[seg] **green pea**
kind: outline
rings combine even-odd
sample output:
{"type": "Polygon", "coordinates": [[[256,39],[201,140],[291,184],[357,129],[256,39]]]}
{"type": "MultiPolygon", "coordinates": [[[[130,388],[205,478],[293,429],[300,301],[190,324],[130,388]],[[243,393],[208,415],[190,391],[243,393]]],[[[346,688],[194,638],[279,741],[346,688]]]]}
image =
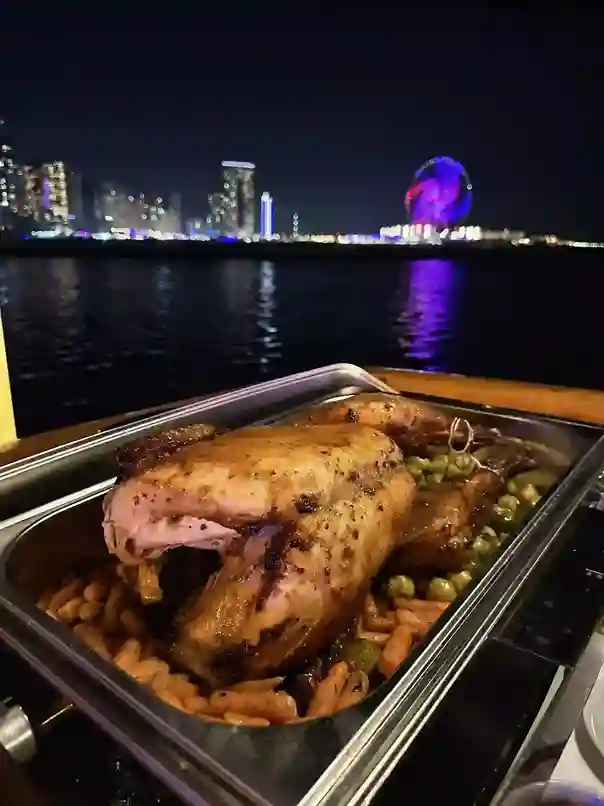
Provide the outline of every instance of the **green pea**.
{"type": "Polygon", "coordinates": [[[391,599],[402,598],[414,598],[415,594],[415,584],[412,578],[405,575],[398,575],[392,577],[388,580],[386,588],[387,594],[391,599]]]}
{"type": "Polygon", "coordinates": [[[430,473],[426,478],[426,483],[429,488],[433,488],[439,486],[442,482],[444,477],[444,473],[430,473]]]}
{"type": "Polygon", "coordinates": [[[379,661],[381,653],[381,648],[374,642],[362,639],[358,639],[353,641],[346,646],[342,654],[342,658],[355,669],[365,672],[366,674],[370,674],[377,665],[379,661]]]}
{"type": "Polygon", "coordinates": [[[462,572],[451,574],[449,575],[449,579],[452,583],[458,593],[462,591],[469,583],[473,579],[469,571],[462,571],[462,572]]]}
{"type": "Polygon", "coordinates": [[[456,479],[465,478],[466,474],[463,469],[459,468],[456,464],[451,462],[448,466],[446,472],[446,477],[452,479],[456,479]]]}
{"type": "Polygon", "coordinates": [[[529,483],[519,488],[518,494],[521,500],[533,506],[537,504],[541,498],[541,497],[535,485],[529,483]]]}
{"type": "Polygon", "coordinates": [[[427,458],[416,456],[411,456],[406,460],[406,464],[409,469],[412,466],[421,469],[422,471],[427,470],[430,466],[430,460],[427,458]]]}
{"type": "Polygon", "coordinates": [[[506,494],[501,496],[498,500],[498,504],[501,508],[510,510],[515,513],[519,506],[520,502],[516,496],[510,494],[506,494]]]}
{"type": "Polygon", "coordinates": [[[515,520],[515,513],[509,509],[496,505],[495,505],[492,512],[491,521],[496,531],[500,532],[506,529],[509,531],[515,520]]]}
{"type": "Polygon", "coordinates": [[[492,527],[485,525],[482,529],[480,535],[489,542],[498,541],[499,537],[496,531],[492,527]]]}
{"type": "Polygon", "coordinates": [[[443,474],[447,471],[449,464],[449,459],[447,455],[441,455],[435,457],[431,462],[431,471],[438,473],[443,473],[443,474]]]}
{"type": "Polygon", "coordinates": [[[476,556],[481,557],[487,555],[492,551],[492,545],[486,540],[480,537],[476,537],[472,545],[473,550],[476,556]]]}
{"type": "Polygon", "coordinates": [[[444,578],[434,577],[429,584],[427,592],[427,599],[435,601],[446,602],[451,602],[456,598],[457,592],[452,582],[444,578]]]}
{"type": "Polygon", "coordinates": [[[475,461],[471,455],[467,453],[458,454],[455,460],[455,465],[465,474],[463,475],[468,475],[473,469],[475,465],[475,461]]]}
{"type": "Polygon", "coordinates": [[[414,464],[407,463],[407,469],[409,473],[414,479],[418,480],[423,478],[423,472],[422,468],[414,464]]]}

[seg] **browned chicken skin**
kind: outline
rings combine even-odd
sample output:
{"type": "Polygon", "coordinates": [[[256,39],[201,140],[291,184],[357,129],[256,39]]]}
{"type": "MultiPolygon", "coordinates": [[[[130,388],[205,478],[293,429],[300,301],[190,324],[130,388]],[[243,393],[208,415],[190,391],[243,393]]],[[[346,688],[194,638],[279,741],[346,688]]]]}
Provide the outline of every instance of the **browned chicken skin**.
{"type": "Polygon", "coordinates": [[[385,434],[361,425],[339,425],[264,427],[243,429],[190,445],[121,483],[106,497],[104,528],[108,548],[125,562],[137,563],[142,558],[155,558],[176,544],[223,550],[242,527],[259,524],[268,519],[272,522],[294,520],[301,514],[350,496],[351,490],[356,484],[370,484],[385,471],[400,464],[403,458],[398,448],[385,434]]]}
{"type": "MultiPolygon", "coordinates": [[[[428,445],[447,442],[450,438],[457,446],[466,444],[469,436],[467,422],[464,427],[461,420],[453,431],[454,418],[430,405],[395,394],[369,392],[358,394],[352,397],[314,408],[300,417],[298,422],[325,423],[352,422],[367,425],[382,431],[388,435],[405,451],[420,455],[428,445]]],[[[472,442],[474,446],[493,444],[501,438],[497,430],[474,424],[472,428],[472,442]]]]}
{"type": "Polygon", "coordinates": [[[359,603],[394,546],[402,521],[409,513],[415,492],[415,483],[403,468],[377,472],[373,487],[367,488],[357,482],[353,492],[325,508],[302,516],[295,522],[266,528],[251,539],[240,538],[232,544],[222,567],[208,586],[182,613],[173,658],[215,686],[241,679],[260,677],[312,659],[318,651],[329,645],[358,612],[359,603]]]}
{"type": "Polygon", "coordinates": [[[172,455],[183,448],[214,436],[215,430],[213,426],[204,424],[196,424],[162,432],[154,435],[140,438],[127,443],[117,451],[117,461],[121,479],[132,476],[172,455]]]}
{"type": "Polygon", "coordinates": [[[436,436],[448,436],[451,420],[447,415],[428,405],[395,394],[379,393],[361,393],[353,397],[315,408],[302,418],[301,422],[320,423],[359,423],[383,431],[403,447],[410,445],[424,444],[435,440],[436,436]]]}
{"type": "Polygon", "coordinates": [[[471,543],[477,531],[488,521],[492,507],[505,486],[505,479],[498,473],[485,469],[477,472],[469,479],[460,485],[444,484],[437,489],[419,492],[407,527],[399,538],[400,548],[393,553],[388,564],[388,572],[395,574],[414,569],[421,568],[443,571],[459,571],[471,560],[471,543]]]}

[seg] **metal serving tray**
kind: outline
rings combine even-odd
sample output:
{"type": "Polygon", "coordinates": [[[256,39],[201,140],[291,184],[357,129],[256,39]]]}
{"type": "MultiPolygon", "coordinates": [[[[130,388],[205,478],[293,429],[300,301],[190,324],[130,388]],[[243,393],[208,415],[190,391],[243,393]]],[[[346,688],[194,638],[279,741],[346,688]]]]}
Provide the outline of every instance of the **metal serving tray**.
{"type": "MultiPolygon", "coordinates": [[[[558,532],[592,486],[604,461],[604,438],[600,429],[570,423],[562,424],[509,412],[448,402],[442,408],[509,433],[542,442],[567,454],[574,466],[540,506],[533,519],[505,549],[477,583],[439,621],[429,641],[366,701],[331,718],[296,725],[276,726],[260,730],[209,724],[175,711],[82,646],[68,630],[35,608],[38,593],[74,563],[74,542],[81,560],[104,556],[101,526],[101,494],[112,485],[112,480],[48,507],[40,513],[0,526],[0,636],[125,745],[189,803],[227,804],[235,800],[256,804],[353,804],[369,798],[415,737],[427,719],[554,544],[558,532]],[[104,709],[113,716],[109,721],[98,717],[104,709]]],[[[384,386],[356,368],[339,367],[319,371],[321,378],[309,373],[271,387],[280,398],[271,411],[266,395],[258,405],[254,397],[238,398],[237,416],[244,422],[280,420],[307,403],[344,396],[362,389],[384,390],[384,386]]],[[[216,422],[210,400],[198,419],[216,422]]],[[[130,436],[146,433],[137,423],[130,436]]],[[[228,395],[217,398],[228,410],[228,395]]],[[[122,433],[120,444],[130,437],[122,433]]]]}

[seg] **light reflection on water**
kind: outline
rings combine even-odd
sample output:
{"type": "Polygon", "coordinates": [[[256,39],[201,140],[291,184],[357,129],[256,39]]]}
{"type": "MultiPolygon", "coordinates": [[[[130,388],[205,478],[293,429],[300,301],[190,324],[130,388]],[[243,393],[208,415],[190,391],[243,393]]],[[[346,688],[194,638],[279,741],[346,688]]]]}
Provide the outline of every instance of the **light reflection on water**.
{"type": "Polygon", "coordinates": [[[338,361],[516,377],[581,386],[601,386],[600,353],[591,323],[599,312],[604,289],[595,288],[603,274],[589,273],[588,294],[579,294],[577,271],[548,275],[548,299],[576,302],[577,312],[561,343],[559,317],[551,317],[552,304],[544,305],[541,270],[523,272],[521,285],[491,270],[488,262],[468,269],[448,260],[398,261],[295,261],[276,264],[269,261],[106,261],[0,259],[0,297],[18,425],[22,434],[248,383],[338,361]],[[559,344],[544,355],[543,344],[559,344]]]}
{"type": "Polygon", "coordinates": [[[408,355],[413,359],[422,362],[424,369],[434,371],[440,369],[438,358],[438,350],[453,328],[453,321],[455,314],[455,264],[448,260],[425,260],[423,261],[411,261],[409,265],[410,278],[406,314],[408,318],[408,355]]]}

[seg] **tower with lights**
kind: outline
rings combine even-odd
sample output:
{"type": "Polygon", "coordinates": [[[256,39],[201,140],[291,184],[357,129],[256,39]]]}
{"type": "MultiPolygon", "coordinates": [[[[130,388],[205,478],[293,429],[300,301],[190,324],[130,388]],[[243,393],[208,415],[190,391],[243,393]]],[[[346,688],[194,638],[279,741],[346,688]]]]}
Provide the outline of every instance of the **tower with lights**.
{"type": "Polygon", "coordinates": [[[271,238],[273,234],[273,199],[268,192],[263,192],[261,198],[261,211],[260,234],[263,239],[271,238]]]}
{"type": "Polygon", "coordinates": [[[297,212],[293,214],[292,223],[292,237],[295,241],[299,236],[299,217],[297,212]]]}
{"type": "Polygon", "coordinates": [[[255,230],[254,199],[254,177],[255,165],[248,162],[222,161],[223,187],[222,192],[224,212],[223,219],[226,234],[237,237],[251,238],[255,230]]]}

